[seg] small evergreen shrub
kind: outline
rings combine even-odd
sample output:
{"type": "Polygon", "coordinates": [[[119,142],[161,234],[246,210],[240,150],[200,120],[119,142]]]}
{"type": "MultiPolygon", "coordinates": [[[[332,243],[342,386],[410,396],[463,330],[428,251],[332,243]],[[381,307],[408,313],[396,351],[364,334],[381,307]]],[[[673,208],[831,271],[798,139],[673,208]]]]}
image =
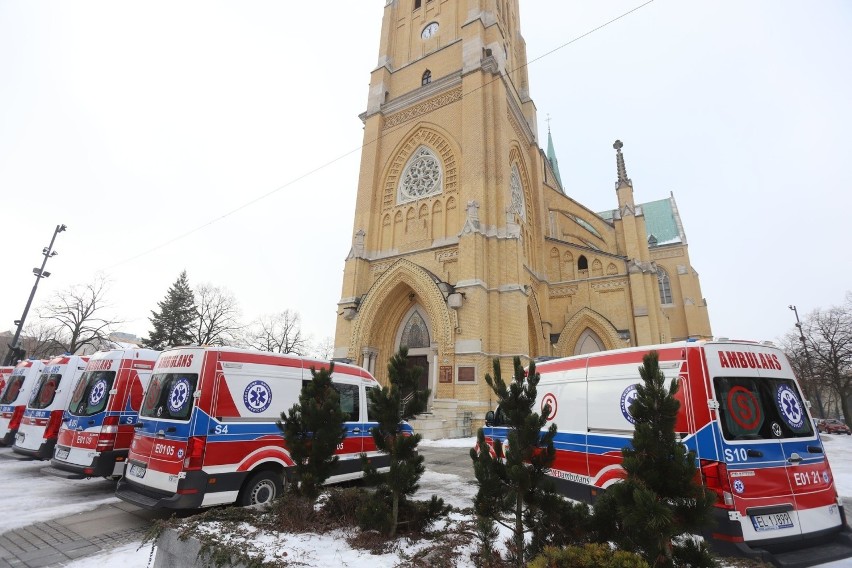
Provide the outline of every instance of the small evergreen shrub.
{"type": "Polygon", "coordinates": [[[536,506],[526,511],[524,524],[530,528],[531,536],[528,546],[528,554],[533,557],[540,553],[547,547],[562,547],[572,545],[580,545],[589,542],[592,529],[591,513],[588,505],[584,503],[573,502],[563,498],[559,495],[546,491],[536,506]]]}
{"type": "Polygon", "coordinates": [[[572,546],[564,548],[548,547],[528,565],[528,568],[649,568],[648,564],[640,555],[630,552],[611,549],[608,545],[599,543],[590,543],[582,546],[572,546]]]}
{"type": "Polygon", "coordinates": [[[328,369],[317,370],[311,366],[312,379],[304,384],[300,390],[299,401],[286,412],[281,412],[281,417],[277,424],[285,440],[285,444],[294,463],[295,474],[290,488],[292,493],[316,500],[320,493],[324,482],[333,474],[339,458],[335,453],[338,446],[344,441],[346,430],[344,424],[346,416],[340,405],[340,398],[332,380],[334,365],[333,362],[328,369]]]}
{"type": "Polygon", "coordinates": [[[390,537],[394,537],[400,523],[400,512],[406,505],[406,499],[411,497],[418,489],[418,482],[425,470],[423,456],[416,450],[422,436],[403,430],[400,420],[408,420],[425,411],[430,391],[417,388],[422,369],[418,367],[408,368],[408,349],[402,346],[388,363],[389,386],[368,389],[368,396],[376,426],[370,430],[377,449],[389,456],[389,467],[387,473],[379,473],[365,454],[361,455],[365,483],[377,485],[376,497],[359,509],[359,524],[383,531],[390,537]],[[378,503],[375,499],[386,499],[385,503],[378,503]],[[386,515],[387,519],[380,519],[379,515],[386,515]]]}
{"type": "Polygon", "coordinates": [[[669,387],[665,387],[665,377],[660,368],[657,351],[650,351],[643,359],[639,372],[643,382],[637,386],[637,395],[629,410],[636,423],[631,445],[622,449],[622,466],[626,476],[624,480],[609,487],[597,501],[594,510],[594,522],[599,542],[613,542],[620,549],[638,551],[653,567],[668,568],[681,566],[679,558],[689,558],[691,567],[710,567],[715,565],[706,548],[681,535],[700,533],[712,520],[713,494],[699,483],[695,454],[684,446],[676,436],[675,425],[680,404],[675,397],[680,383],[672,381],[669,387]]]}
{"type": "Polygon", "coordinates": [[[370,496],[364,489],[356,487],[348,487],[346,488],[334,488],[327,490],[321,505],[321,509],[325,517],[336,520],[341,527],[355,526],[359,523],[357,513],[359,509],[370,496]]]}

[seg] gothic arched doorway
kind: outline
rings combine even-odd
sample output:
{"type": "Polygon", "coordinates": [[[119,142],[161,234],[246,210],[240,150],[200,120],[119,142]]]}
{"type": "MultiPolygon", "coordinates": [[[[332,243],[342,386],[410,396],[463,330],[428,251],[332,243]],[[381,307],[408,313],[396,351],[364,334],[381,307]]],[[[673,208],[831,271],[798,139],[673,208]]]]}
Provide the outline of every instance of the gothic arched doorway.
{"type": "Polygon", "coordinates": [[[429,359],[431,355],[431,344],[429,327],[427,323],[427,317],[421,306],[415,305],[404,315],[398,334],[397,347],[408,347],[408,368],[419,367],[421,371],[418,389],[423,390],[429,389],[429,359]]]}

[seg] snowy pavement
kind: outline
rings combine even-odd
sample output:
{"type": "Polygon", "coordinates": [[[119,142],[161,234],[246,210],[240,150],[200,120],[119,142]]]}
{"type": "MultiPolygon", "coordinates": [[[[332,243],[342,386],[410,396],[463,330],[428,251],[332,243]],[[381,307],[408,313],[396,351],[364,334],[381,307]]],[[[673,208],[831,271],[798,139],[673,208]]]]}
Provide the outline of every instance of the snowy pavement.
{"type": "MultiPolygon", "coordinates": [[[[73,514],[92,510],[103,505],[121,503],[113,495],[114,483],[106,480],[86,480],[72,481],[41,474],[40,469],[46,466],[46,462],[19,461],[8,457],[10,450],[0,448],[0,487],[4,488],[2,510],[6,514],[0,516],[0,534],[35,523],[63,518],[73,514]]],[[[330,561],[340,566],[380,568],[393,566],[401,559],[398,553],[377,556],[358,552],[349,548],[341,535],[281,535],[275,542],[276,547],[285,546],[306,561],[308,566],[325,566],[330,561]]],[[[444,473],[428,470],[420,482],[421,488],[417,498],[427,498],[434,493],[456,507],[470,506],[476,487],[470,481],[472,475],[465,477],[451,473],[444,473]]],[[[839,493],[852,504],[852,436],[823,435],[822,439],[829,459],[839,493]]],[[[78,568],[120,564],[125,568],[148,568],[151,557],[151,545],[139,549],[139,543],[130,543],[99,554],[67,563],[54,565],[78,568]]],[[[474,438],[450,440],[423,441],[425,455],[429,450],[456,449],[459,469],[469,465],[468,457],[462,450],[473,446],[474,438]]],[[[852,564],[849,560],[821,565],[825,568],[838,568],[852,564]]]]}

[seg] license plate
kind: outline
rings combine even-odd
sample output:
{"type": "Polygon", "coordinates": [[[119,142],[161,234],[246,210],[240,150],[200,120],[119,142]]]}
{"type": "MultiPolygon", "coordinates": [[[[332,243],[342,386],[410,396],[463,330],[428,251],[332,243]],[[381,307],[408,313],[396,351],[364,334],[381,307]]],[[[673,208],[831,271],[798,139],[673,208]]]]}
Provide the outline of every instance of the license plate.
{"type": "Polygon", "coordinates": [[[146,472],[146,466],[139,465],[135,464],[131,464],[129,471],[129,475],[140,478],[143,478],[146,472]]]}
{"type": "Polygon", "coordinates": [[[792,518],[788,512],[781,513],[778,513],[750,516],[755,530],[759,532],[783,529],[788,528],[792,528],[794,525],[792,518]]]}
{"type": "Polygon", "coordinates": [[[63,460],[67,458],[69,454],[69,449],[58,449],[56,453],[56,459],[63,460]]]}
{"type": "Polygon", "coordinates": [[[25,438],[25,435],[21,433],[17,433],[16,436],[16,444],[18,445],[22,444],[25,438]]]}

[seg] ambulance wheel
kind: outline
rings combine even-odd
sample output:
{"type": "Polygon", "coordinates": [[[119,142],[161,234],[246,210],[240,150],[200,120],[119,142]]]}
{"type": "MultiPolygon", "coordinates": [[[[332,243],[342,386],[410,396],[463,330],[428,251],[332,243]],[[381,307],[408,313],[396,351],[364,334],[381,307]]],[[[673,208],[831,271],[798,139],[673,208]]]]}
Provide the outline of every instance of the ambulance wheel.
{"type": "Polygon", "coordinates": [[[244,485],[238,497],[238,505],[245,506],[270,503],[283,493],[283,482],[280,475],[272,471],[264,470],[253,474],[244,485]]]}

